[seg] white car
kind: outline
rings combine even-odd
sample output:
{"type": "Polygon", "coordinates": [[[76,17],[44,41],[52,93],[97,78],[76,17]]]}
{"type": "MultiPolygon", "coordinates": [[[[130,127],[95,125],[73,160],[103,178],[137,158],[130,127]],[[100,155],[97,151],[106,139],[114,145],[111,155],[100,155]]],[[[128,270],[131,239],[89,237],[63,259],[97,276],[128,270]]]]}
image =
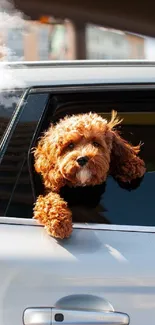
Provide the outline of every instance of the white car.
{"type": "Polygon", "coordinates": [[[155,194],[154,186],[155,182],[155,64],[144,62],[75,62],[43,63],[13,63],[8,66],[4,65],[6,72],[0,98],[0,218],[0,325],[49,325],[59,323],[66,325],[74,324],[85,325],[123,325],[131,323],[133,325],[154,325],[155,317],[155,194]],[[126,139],[134,144],[143,143],[141,155],[147,165],[147,171],[141,183],[133,188],[123,188],[109,177],[105,191],[96,205],[84,213],[78,212],[78,223],[73,212],[73,233],[69,239],[57,240],[49,236],[42,227],[33,218],[33,206],[37,196],[42,190],[42,183],[40,177],[34,171],[31,149],[42,132],[47,128],[50,123],[67,114],[94,111],[108,118],[112,109],[117,110],[120,117],[125,118],[121,131],[126,139]]]}

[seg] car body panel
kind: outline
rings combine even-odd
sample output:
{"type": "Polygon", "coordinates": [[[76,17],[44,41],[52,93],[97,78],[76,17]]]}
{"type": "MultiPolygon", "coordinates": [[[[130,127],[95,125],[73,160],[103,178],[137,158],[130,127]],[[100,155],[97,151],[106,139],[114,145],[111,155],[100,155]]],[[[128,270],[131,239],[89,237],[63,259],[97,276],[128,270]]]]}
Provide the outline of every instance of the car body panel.
{"type": "Polygon", "coordinates": [[[17,88],[22,88],[48,86],[55,86],[66,85],[70,86],[77,85],[111,84],[115,85],[124,84],[149,83],[155,83],[155,62],[139,61],[132,62],[122,61],[117,61],[113,62],[103,61],[98,62],[94,61],[82,62],[78,61],[72,62],[61,62],[57,63],[50,62],[46,63],[40,62],[29,63],[27,62],[11,64],[8,65],[4,64],[0,65],[0,70],[2,66],[5,72],[4,75],[3,84],[1,87],[8,89],[12,87],[17,88]]]}
{"type": "Polygon", "coordinates": [[[130,316],[131,324],[136,325],[140,323],[144,325],[148,323],[154,325],[155,310],[154,306],[155,282],[155,259],[153,253],[153,248],[155,245],[155,238],[154,233],[129,232],[94,230],[96,229],[81,229],[76,226],[70,239],[62,241],[58,241],[48,236],[42,227],[37,225],[35,222],[31,225],[18,225],[12,222],[12,226],[4,223],[0,225],[0,233],[1,243],[6,243],[0,246],[0,278],[3,279],[0,286],[0,323],[7,325],[11,324],[16,325],[21,324],[23,313],[26,308],[33,307],[53,307],[59,299],[72,294],[89,294],[104,298],[111,303],[115,311],[127,313],[130,316]]]}

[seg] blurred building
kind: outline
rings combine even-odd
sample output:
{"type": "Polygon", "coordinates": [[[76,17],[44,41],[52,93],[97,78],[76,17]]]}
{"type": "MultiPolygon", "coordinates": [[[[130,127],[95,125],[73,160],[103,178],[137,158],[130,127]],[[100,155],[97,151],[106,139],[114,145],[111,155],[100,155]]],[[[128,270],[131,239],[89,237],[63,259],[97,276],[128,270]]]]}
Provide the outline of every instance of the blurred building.
{"type": "Polygon", "coordinates": [[[86,31],[87,54],[87,59],[109,59],[113,60],[126,59],[145,59],[145,54],[144,50],[145,48],[145,40],[143,37],[122,32],[91,25],[88,25],[86,31]]]}
{"type": "MultiPolygon", "coordinates": [[[[7,28],[6,32],[0,35],[0,59],[15,60],[24,60],[28,61],[39,60],[69,60],[76,59],[76,41],[74,25],[71,21],[66,20],[58,22],[51,18],[50,24],[45,24],[38,22],[33,22],[29,21],[25,22],[25,26],[22,28],[11,29],[7,28]]],[[[85,28],[85,33],[83,37],[84,42],[86,59],[145,59],[145,40],[143,37],[131,34],[113,30],[93,25],[87,25],[85,28]]]]}

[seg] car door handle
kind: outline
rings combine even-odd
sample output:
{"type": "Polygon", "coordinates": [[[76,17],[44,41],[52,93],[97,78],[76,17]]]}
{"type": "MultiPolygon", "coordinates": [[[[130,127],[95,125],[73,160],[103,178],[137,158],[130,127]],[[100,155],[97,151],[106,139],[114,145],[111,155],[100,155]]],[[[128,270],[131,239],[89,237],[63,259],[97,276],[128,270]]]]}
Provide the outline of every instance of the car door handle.
{"type": "Polygon", "coordinates": [[[24,325],[80,325],[128,325],[130,321],[128,314],[118,312],[110,311],[103,311],[73,310],[69,310],[53,308],[29,308],[25,310],[23,317],[23,321],[24,325]]]}

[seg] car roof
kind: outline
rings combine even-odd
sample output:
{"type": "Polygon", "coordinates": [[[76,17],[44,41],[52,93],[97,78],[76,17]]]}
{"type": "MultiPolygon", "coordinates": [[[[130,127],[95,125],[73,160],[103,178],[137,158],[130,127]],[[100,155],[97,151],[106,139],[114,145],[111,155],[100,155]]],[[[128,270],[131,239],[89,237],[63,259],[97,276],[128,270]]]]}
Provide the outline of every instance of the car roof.
{"type": "Polygon", "coordinates": [[[114,85],[127,84],[138,84],[155,83],[155,62],[145,61],[70,61],[42,62],[28,62],[0,63],[0,68],[1,76],[0,85],[0,89],[20,88],[57,86],[66,85],[70,86],[83,85],[97,85],[104,84],[109,85],[116,84],[114,85]]]}

